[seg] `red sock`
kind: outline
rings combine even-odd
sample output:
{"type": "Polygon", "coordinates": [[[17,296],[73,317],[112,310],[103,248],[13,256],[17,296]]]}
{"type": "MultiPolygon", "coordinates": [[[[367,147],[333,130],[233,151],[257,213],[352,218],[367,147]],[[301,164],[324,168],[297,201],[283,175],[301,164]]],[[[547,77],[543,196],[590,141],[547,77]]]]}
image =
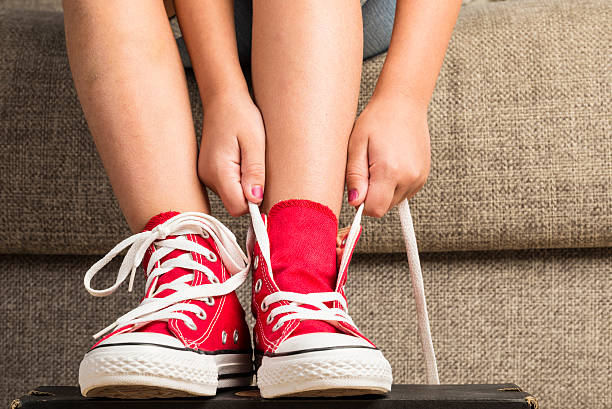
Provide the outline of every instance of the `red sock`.
{"type": "MultiPolygon", "coordinates": [[[[308,200],[286,200],[273,205],[268,214],[268,233],[270,241],[271,261],[273,274],[276,282],[281,290],[300,293],[321,292],[331,292],[335,290],[337,277],[336,254],[336,238],[338,230],[338,221],[332,210],[323,204],[308,200]]],[[[321,321],[307,320],[302,322],[292,335],[315,332],[339,332],[332,325],[321,321]]]]}

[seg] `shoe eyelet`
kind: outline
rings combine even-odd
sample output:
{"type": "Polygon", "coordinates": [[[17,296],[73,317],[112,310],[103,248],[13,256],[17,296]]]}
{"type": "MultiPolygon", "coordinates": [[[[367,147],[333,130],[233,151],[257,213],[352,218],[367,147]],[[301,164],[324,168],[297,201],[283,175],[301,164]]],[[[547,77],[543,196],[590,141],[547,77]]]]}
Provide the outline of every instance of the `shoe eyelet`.
{"type": "Polygon", "coordinates": [[[257,269],[258,267],[259,256],[258,258],[257,254],[254,259],[254,268],[257,269]]]}
{"type": "Polygon", "coordinates": [[[268,305],[263,302],[262,302],[260,306],[262,312],[264,312],[268,310],[268,305]]]}
{"type": "Polygon", "coordinates": [[[255,284],[254,289],[255,293],[257,293],[261,290],[262,286],[262,280],[260,279],[258,279],[255,284]]]}
{"type": "Polygon", "coordinates": [[[210,281],[215,284],[219,284],[220,282],[219,280],[215,275],[214,278],[211,280],[210,281]]]}
{"type": "Polygon", "coordinates": [[[202,229],[202,231],[201,236],[206,239],[210,238],[210,236],[209,232],[204,229],[202,229]]]}
{"type": "Polygon", "coordinates": [[[215,301],[213,297],[208,297],[204,299],[205,304],[207,304],[209,306],[213,306],[215,305],[215,301]]]}
{"type": "Polygon", "coordinates": [[[273,333],[275,331],[276,331],[282,327],[282,324],[278,323],[276,323],[272,328],[273,333]]]}
{"type": "Polygon", "coordinates": [[[274,319],[272,315],[273,314],[269,314],[266,319],[266,323],[269,325],[270,324],[274,321],[274,319]]]}
{"type": "Polygon", "coordinates": [[[226,344],[227,340],[227,333],[224,329],[222,332],[222,344],[226,344]]]}
{"type": "Polygon", "coordinates": [[[207,253],[205,257],[211,262],[215,263],[218,259],[215,253],[210,252],[208,253],[207,253]]]}
{"type": "Polygon", "coordinates": [[[193,322],[188,322],[187,321],[186,326],[193,331],[197,330],[197,325],[193,322]]]}
{"type": "Polygon", "coordinates": [[[235,330],[234,330],[233,334],[233,338],[234,344],[237,344],[239,339],[239,333],[237,329],[235,330]]]}
{"type": "Polygon", "coordinates": [[[203,321],[204,320],[206,320],[207,316],[205,312],[203,310],[196,313],[196,317],[203,321]]]}
{"type": "Polygon", "coordinates": [[[343,248],[346,244],[347,240],[348,239],[344,238],[341,243],[341,245],[343,248]]]}

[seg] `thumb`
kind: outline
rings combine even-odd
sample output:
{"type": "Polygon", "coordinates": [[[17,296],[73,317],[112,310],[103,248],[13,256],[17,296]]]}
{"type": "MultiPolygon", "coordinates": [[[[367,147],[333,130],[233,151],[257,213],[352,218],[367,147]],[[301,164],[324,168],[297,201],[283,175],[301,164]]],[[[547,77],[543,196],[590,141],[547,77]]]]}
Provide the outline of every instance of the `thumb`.
{"type": "Polygon", "coordinates": [[[263,194],[265,182],[265,136],[259,137],[255,135],[248,135],[239,139],[241,159],[241,182],[243,191],[247,201],[259,204],[263,199],[263,194]]]}
{"type": "Polygon", "coordinates": [[[352,134],[349,142],[346,178],[348,197],[348,203],[353,206],[359,206],[365,199],[368,190],[369,178],[368,145],[368,136],[357,134],[352,134]]]}

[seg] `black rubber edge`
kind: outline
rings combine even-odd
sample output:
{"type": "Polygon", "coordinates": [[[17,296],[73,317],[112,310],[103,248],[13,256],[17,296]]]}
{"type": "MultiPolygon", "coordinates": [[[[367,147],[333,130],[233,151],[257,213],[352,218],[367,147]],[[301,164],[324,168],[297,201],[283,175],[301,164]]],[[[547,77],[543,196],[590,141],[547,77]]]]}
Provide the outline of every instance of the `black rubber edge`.
{"type": "Polygon", "coordinates": [[[263,354],[259,353],[257,355],[263,355],[267,357],[278,357],[295,355],[313,352],[317,352],[324,351],[340,349],[364,349],[379,350],[375,347],[364,346],[358,345],[348,345],[346,346],[337,346],[316,348],[301,350],[292,351],[283,353],[272,353],[268,352],[263,354]]]}
{"type": "Polygon", "coordinates": [[[126,343],[106,344],[99,345],[89,350],[92,351],[99,348],[115,346],[134,346],[136,345],[153,346],[176,350],[180,351],[184,351],[196,353],[203,355],[210,355],[233,354],[247,354],[252,355],[252,350],[227,350],[207,351],[196,349],[175,347],[166,345],[151,343],[127,342],[126,343]]]}

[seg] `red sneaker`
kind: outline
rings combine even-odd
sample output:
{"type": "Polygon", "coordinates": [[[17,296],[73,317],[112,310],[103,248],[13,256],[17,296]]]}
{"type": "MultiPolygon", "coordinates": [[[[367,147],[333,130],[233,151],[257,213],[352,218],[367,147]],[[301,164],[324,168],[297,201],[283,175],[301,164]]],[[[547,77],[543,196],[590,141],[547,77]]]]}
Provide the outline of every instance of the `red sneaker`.
{"type": "Polygon", "coordinates": [[[247,237],[247,249],[252,254],[253,268],[252,312],[257,320],[254,329],[255,363],[257,371],[257,384],[264,398],[287,396],[342,396],[368,394],[384,394],[390,390],[392,382],[391,367],[379,349],[360,332],[348,314],[344,288],[347,278],[348,265],[361,231],[361,206],[350,229],[337,230],[337,219],[330,209],[318,203],[304,200],[291,200],[274,205],[268,215],[261,215],[257,206],[249,203],[253,224],[247,237]],[[320,234],[331,221],[325,219],[326,212],[332,216],[336,227],[332,230],[331,257],[315,252],[315,256],[302,249],[308,246],[329,246],[329,233],[320,234]],[[279,232],[290,231],[285,237],[292,237],[300,242],[299,246],[275,250],[279,232]],[[299,253],[294,262],[302,266],[297,273],[289,278],[282,276],[292,263],[290,257],[299,253]],[[277,207],[293,208],[281,217],[277,207]],[[333,273],[333,283],[328,279],[327,268],[331,265],[333,273]],[[282,273],[273,272],[271,265],[281,267],[282,273]],[[284,252],[286,257],[281,261],[275,251],[284,252]],[[307,241],[303,242],[298,236],[301,229],[307,241]],[[308,270],[308,261],[318,266],[308,270]],[[281,229],[270,227],[276,223],[282,225],[281,229]],[[306,221],[316,227],[308,227],[306,221]],[[304,257],[310,260],[296,260],[304,257]],[[317,216],[312,212],[322,212],[317,216]]]}
{"type": "Polygon", "coordinates": [[[142,398],[215,395],[218,387],[247,386],[251,384],[253,373],[251,342],[243,310],[234,291],[245,281],[248,270],[248,259],[239,247],[233,234],[218,220],[206,214],[194,212],[166,212],[153,217],[142,232],[125,239],[86,272],[84,285],[93,296],[109,296],[130,276],[130,292],[137,267],[142,264],[146,274],[145,296],[139,306],[121,317],[94,337],[113,331],[89,350],[80,364],[79,381],[82,394],[88,397],[142,398]],[[103,290],[93,290],[90,284],[94,275],[122,250],[131,245],[121,265],[115,285],[103,290]]]}

